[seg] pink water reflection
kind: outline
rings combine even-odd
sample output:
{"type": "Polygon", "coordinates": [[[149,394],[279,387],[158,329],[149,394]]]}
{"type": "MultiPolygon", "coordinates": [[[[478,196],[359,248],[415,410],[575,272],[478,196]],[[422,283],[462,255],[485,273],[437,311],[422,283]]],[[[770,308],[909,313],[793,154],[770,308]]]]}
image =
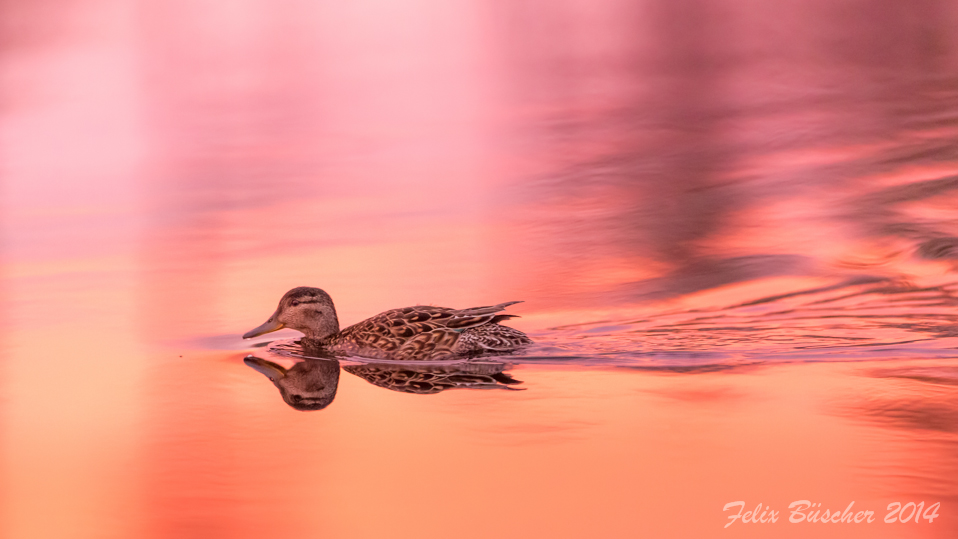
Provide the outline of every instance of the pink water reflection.
{"type": "MultiPolygon", "coordinates": [[[[736,499],[786,506],[793,498],[883,508],[889,501],[939,500],[947,507],[955,498],[954,358],[956,227],[958,11],[946,1],[911,4],[704,2],[412,3],[103,2],[7,2],[0,18],[0,317],[3,534],[10,537],[479,536],[713,536],[726,521],[720,507],[736,499]],[[431,396],[392,393],[345,372],[329,409],[303,414],[287,408],[270,383],[243,364],[239,333],[260,321],[283,291],[307,283],[330,291],[345,325],[390,307],[426,303],[461,307],[522,298],[516,327],[535,333],[542,347],[515,372],[526,392],[447,391],[431,396]],[[837,359],[865,364],[806,364],[837,359]]],[[[953,513],[930,525],[823,528],[816,535],[843,537],[948,537],[957,529],[953,513]]],[[[808,536],[805,528],[781,526],[772,531],[738,526],[724,531],[735,536],[808,536]]]]}

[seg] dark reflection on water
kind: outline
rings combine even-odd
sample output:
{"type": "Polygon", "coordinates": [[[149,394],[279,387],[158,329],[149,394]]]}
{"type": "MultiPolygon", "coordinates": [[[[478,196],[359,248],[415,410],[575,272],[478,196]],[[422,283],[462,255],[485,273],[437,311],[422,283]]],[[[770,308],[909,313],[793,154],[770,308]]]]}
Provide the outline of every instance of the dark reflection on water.
{"type": "Polygon", "coordinates": [[[858,391],[834,395],[829,405],[830,411],[855,423],[878,427],[885,438],[884,443],[873,452],[868,463],[870,473],[899,491],[918,496],[933,497],[950,507],[958,500],[958,369],[955,365],[920,362],[916,364],[899,364],[893,367],[865,368],[858,376],[875,379],[878,384],[864,384],[858,391]]]}
{"type": "MultiPolygon", "coordinates": [[[[434,394],[450,389],[498,389],[517,390],[514,385],[523,383],[503,371],[510,367],[507,363],[482,361],[464,361],[418,365],[407,362],[377,363],[365,363],[345,365],[342,369],[376,386],[403,393],[434,394]]],[[[284,402],[296,410],[305,411],[321,410],[331,404],[336,394],[339,382],[340,364],[339,360],[307,358],[297,361],[292,367],[286,368],[277,363],[250,355],[243,359],[245,364],[264,375],[277,387],[284,402]]]]}
{"type": "Polygon", "coordinates": [[[942,366],[907,366],[874,369],[868,374],[881,379],[900,379],[908,382],[887,388],[884,392],[879,391],[858,396],[859,401],[849,406],[848,414],[862,420],[868,420],[898,429],[951,433],[958,433],[958,387],[958,367],[946,365],[942,366]]]}
{"type": "Polygon", "coordinates": [[[503,371],[509,366],[505,363],[489,362],[465,362],[451,365],[374,364],[368,363],[343,366],[344,370],[361,378],[376,386],[404,393],[433,394],[450,389],[497,389],[518,390],[513,385],[523,383],[503,371]]]}
{"type": "Polygon", "coordinates": [[[299,362],[287,369],[278,364],[253,356],[247,356],[244,360],[245,364],[264,375],[277,387],[284,402],[295,409],[303,411],[321,410],[331,404],[335,397],[338,386],[340,367],[338,361],[313,359],[299,362]]]}
{"type": "Polygon", "coordinates": [[[958,403],[953,399],[943,402],[935,402],[927,399],[903,400],[888,402],[872,402],[857,410],[859,417],[871,419],[886,426],[902,429],[936,431],[952,433],[958,432],[958,411],[955,407],[958,403]]]}

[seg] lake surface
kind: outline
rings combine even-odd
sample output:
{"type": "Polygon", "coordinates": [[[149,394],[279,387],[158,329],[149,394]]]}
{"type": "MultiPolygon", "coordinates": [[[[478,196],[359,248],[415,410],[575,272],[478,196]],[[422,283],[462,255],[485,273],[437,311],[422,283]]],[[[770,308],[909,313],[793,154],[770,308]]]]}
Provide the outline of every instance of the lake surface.
{"type": "Polygon", "coordinates": [[[385,2],[46,0],[4,3],[0,17],[0,536],[9,538],[242,537],[954,537],[958,529],[958,10],[954,2],[752,1],[429,1],[385,2]],[[390,308],[427,304],[462,308],[517,300],[510,325],[529,334],[537,344],[515,355],[459,364],[395,365],[304,360],[289,329],[246,342],[239,336],[263,322],[286,290],[304,284],[329,292],[344,327],[390,308]],[[872,523],[790,523],[788,505],[802,499],[815,511],[874,511],[872,523]],[[736,503],[780,512],[775,523],[728,522],[736,503]],[[908,522],[883,522],[897,502],[908,522]]]}

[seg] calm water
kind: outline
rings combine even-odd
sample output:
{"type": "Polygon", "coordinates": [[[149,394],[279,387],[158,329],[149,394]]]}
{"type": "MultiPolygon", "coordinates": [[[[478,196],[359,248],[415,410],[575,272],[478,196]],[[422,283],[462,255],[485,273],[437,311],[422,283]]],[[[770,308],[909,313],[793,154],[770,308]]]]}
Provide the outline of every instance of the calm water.
{"type": "Polygon", "coordinates": [[[12,538],[189,537],[955,537],[958,520],[958,5],[943,1],[513,1],[339,2],[44,0],[2,3],[0,33],[0,536],[12,538]],[[521,354],[464,364],[404,366],[299,359],[293,331],[244,342],[239,336],[269,316],[282,292],[303,284],[329,291],[345,326],[393,307],[422,304],[464,307],[518,300],[511,325],[532,335],[537,344],[521,354]],[[797,500],[877,513],[872,524],[789,524],[787,506],[797,500]],[[934,522],[883,523],[894,503],[941,503],[934,522]],[[734,501],[781,511],[776,524],[726,524],[734,501]]]}

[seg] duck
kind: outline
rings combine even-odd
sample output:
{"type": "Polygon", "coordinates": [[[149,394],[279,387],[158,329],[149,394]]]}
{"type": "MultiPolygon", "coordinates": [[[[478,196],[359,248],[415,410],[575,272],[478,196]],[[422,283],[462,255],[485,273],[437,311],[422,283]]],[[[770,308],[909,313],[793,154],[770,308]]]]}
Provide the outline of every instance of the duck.
{"type": "Polygon", "coordinates": [[[422,305],[389,310],[341,330],[332,299],[324,290],[312,287],[296,287],[285,293],[279,302],[277,309],[266,322],[244,334],[243,339],[249,339],[284,328],[294,329],[305,334],[301,341],[305,348],[318,349],[335,355],[356,356],[372,359],[409,361],[459,359],[492,354],[497,355],[510,353],[533,343],[528,335],[499,323],[517,315],[499,314],[507,307],[521,302],[514,301],[488,306],[459,309],[422,305]]]}

